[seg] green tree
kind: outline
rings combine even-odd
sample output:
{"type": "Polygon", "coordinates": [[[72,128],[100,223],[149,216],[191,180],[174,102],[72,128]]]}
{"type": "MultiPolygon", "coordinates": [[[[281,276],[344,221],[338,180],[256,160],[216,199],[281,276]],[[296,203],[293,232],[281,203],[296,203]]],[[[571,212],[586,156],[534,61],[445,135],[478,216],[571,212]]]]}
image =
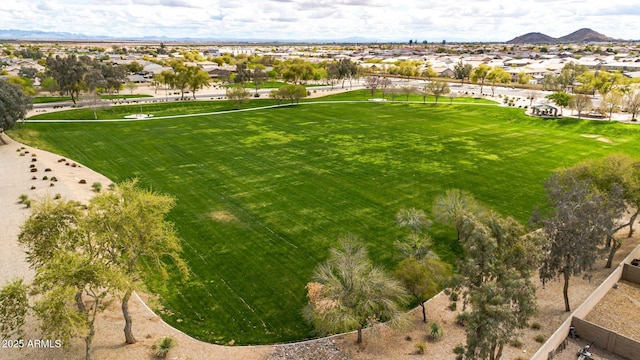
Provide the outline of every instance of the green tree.
{"type": "Polygon", "coordinates": [[[432,66],[429,65],[422,73],[421,75],[424,77],[426,77],[428,81],[431,81],[431,79],[436,77],[439,75],[433,70],[432,66]]]}
{"type": "Polygon", "coordinates": [[[484,64],[480,64],[479,66],[474,69],[471,73],[470,77],[470,81],[474,83],[480,83],[480,92],[482,95],[483,91],[483,88],[485,80],[491,68],[488,65],[484,64]]]}
{"type": "Polygon", "coordinates": [[[26,321],[26,317],[28,313],[28,300],[27,296],[28,288],[22,279],[18,279],[11,282],[4,286],[0,291],[0,336],[4,339],[21,339],[24,335],[23,327],[26,321]]]}
{"type": "Polygon", "coordinates": [[[422,210],[412,208],[408,209],[400,209],[396,216],[396,222],[401,227],[406,228],[410,231],[403,240],[396,241],[395,245],[403,259],[398,265],[395,272],[396,277],[403,283],[408,291],[422,307],[423,321],[426,322],[426,309],[424,303],[439,291],[451,269],[449,265],[440,261],[436,255],[431,250],[431,237],[425,231],[431,226],[431,222],[422,210]]]}
{"type": "Polygon", "coordinates": [[[132,323],[128,304],[133,291],[140,286],[143,268],[153,267],[163,280],[169,279],[165,259],[171,259],[175,267],[183,277],[187,275],[187,265],[181,257],[182,250],[179,239],[173,225],[165,219],[175,202],[173,198],[140,188],[135,180],[119,183],[113,190],[98,195],[90,201],[88,215],[88,224],[103,248],[107,249],[106,256],[112,266],[118,267],[124,274],[127,280],[122,288],[124,292],[121,304],[125,325],[124,331],[126,342],[131,344],[136,342],[132,329],[132,323]]]}
{"type": "Polygon", "coordinates": [[[394,273],[397,278],[402,282],[407,290],[421,306],[423,317],[423,322],[427,323],[425,302],[431,298],[439,292],[451,270],[449,265],[434,258],[420,259],[413,257],[407,257],[399,263],[394,273]]]}
{"type": "Polygon", "coordinates": [[[457,239],[460,243],[464,230],[460,221],[462,215],[468,213],[480,218],[485,210],[475,199],[470,193],[457,189],[447,189],[444,194],[438,196],[434,199],[434,203],[432,207],[433,218],[440,223],[454,226],[457,232],[457,239]]]}
{"type": "Polygon", "coordinates": [[[85,56],[79,57],[75,55],[64,57],[57,56],[55,57],[49,56],[46,61],[47,69],[45,73],[46,76],[54,78],[58,83],[60,91],[64,94],[69,94],[72,100],[75,104],[83,87],[84,76],[88,71],[90,67],[91,59],[85,56]]]}
{"type": "Polygon", "coordinates": [[[244,89],[246,82],[250,82],[251,78],[251,71],[252,70],[248,69],[248,64],[245,62],[240,63],[236,64],[236,74],[234,78],[234,82],[241,85],[244,89]]]}
{"type": "Polygon", "coordinates": [[[129,73],[133,73],[135,74],[140,72],[143,71],[144,67],[144,66],[134,60],[126,66],[127,69],[129,73]]]}
{"type": "Polygon", "coordinates": [[[443,81],[432,81],[427,84],[428,91],[433,95],[435,99],[435,100],[436,105],[440,96],[450,93],[450,89],[448,83],[443,81]]]}
{"type": "Polygon", "coordinates": [[[255,93],[258,94],[258,91],[262,85],[268,78],[268,77],[264,70],[264,66],[260,64],[253,70],[252,75],[252,80],[254,84],[255,88],[255,93]]]}
{"type": "Polygon", "coordinates": [[[269,97],[277,102],[278,105],[280,105],[284,97],[283,96],[279,89],[272,89],[269,93],[269,97]]]}
{"type": "Polygon", "coordinates": [[[30,292],[38,295],[34,302],[33,310],[40,321],[41,329],[45,335],[60,340],[67,345],[69,338],[78,337],[84,338],[86,359],[90,359],[92,341],[95,334],[95,321],[98,314],[106,308],[108,295],[114,295],[123,285],[122,271],[109,263],[96,236],[87,222],[86,214],[79,209],[76,203],[45,198],[37,203],[22,227],[17,241],[26,248],[27,261],[36,274],[30,288],[30,292]]]}
{"type": "Polygon", "coordinates": [[[457,79],[461,80],[461,81],[463,85],[465,79],[470,77],[473,67],[471,64],[466,64],[460,59],[454,66],[453,73],[454,71],[454,77],[457,79]]]}
{"type": "Polygon", "coordinates": [[[188,89],[192,92],[194,101],[196,98],[196,91],[205,87],[205,86],[209,86],[210,82],[210,78],[209,74],[205,71],[195,66],[188,68],[188,89]]]}
{"type": "Polygon", "coordinates": [[[616,236],[617,231],[625,227],[629,227],[628,237],[632,237],[634,224],[640,208],[640,161],[624,154],[612,154],[600,159],[588,160],[575,165],[567,171],[577,178],[591,182],[597,190],[604,194],[618,191],[619,187],[622,186],[622,202],[616,199],[617,203],[620,207],[610,214],[612,218],[607,229],[605,249],[609,248],[609,254],[605,267],[610,268],[613,262],[613,258],[623,242],[616,236]],[[622,212],[630,212],[630,217],[628,221],[622,221],[622,212]]]}
{"type": "Polygon", "coordinates": [[[307,96],[307,89],[302,85],[288,84],[279,88],[279,91],[282,97],[290,100],[293,105],[294,101],[297,104],[299,100],[307,96]]]}
{"type": "Polygon", "coordinates": [[[466,230],[462,239],[464,257],[458,264],[458,286],[462,286],[464,299],[471,307],[466,325],[466,343],[464,355],[466,359],[486,359],[497,360],[501,358],[504,346],[518,336],[518,330],[526,327],[529,319],[537,310],[534,285],[531,280],[533,273],[540,263],[540,250],[544,238],[536,233],[526,233],[525,229],[512,218],[503,218],[495,213],[490,213],[482,219],[466,213],[461,216],[460,222],[466,230]]]}
{"type": "Polygon", "coordinates": [[[531,81],[533,77],[530,75],[522,71],[517,74],[517,80],[520,85],[527,85],[531,81]]]}
{"type": "Polygon", "coordinates": [[[236,103],[236,109],[240,109],[242,103],[248,100],[249,98],[249,94],[244,88],[240,87],[236,87],[232,88],[227,88],[226,91],[226,97],[231,101],[236,103]]]}
{"type": "Polygon", "coordinates": [[[572,96],[565,92],[556,92],[545,96],[545,97],[561,108],[561,112],[560,115],[562,115],[563,109],[563,108],[568,106],[572,96]]]}
{"type": "Polygon", "coordinates": [[[491,85],[492,92],[492,96],[495,94],[494,91],[497,84],[506,84],[510,83],[511,79],[511,75],[504,70],[503,68],[499,67],[493,67],[487,75],[487,80],[490,81],[491,85]]]}
{"type": "Polygon", "coordinates": [[[18,120],[24,119],[28,111],[33,108],[33,101],[31,97],[26,95],[18,85],[12,84],[3,79],[0,79],[0,130],[4,131],[12,128],[18,120]]]}
{"type": "Polygon", "coordinates": [[[60,89],[59,88],[57,81],[53,78],[49,77],[45,77],[47,78],[42,79],[41,84],[40,86],[42,90],[49,92],[51,94],[52,94],[60,89]]]}
{"type": "Polygon", "coordinates": [[[402,318],[402,308],[408,301],[408,296],[401,283],[386,274],[383,270],[374,266],[369,258],[365,247],[358,241],[352,238],[340,240],[340,248],[331,248],[329,257],[326,262],[318,266],[314,274],[314,282],[307,285],[309,301],[303,312],[304,317],[312,324],[319,333],[324,334],[342,332],[357,329],[358,336],[357,342],[362,344],[362,331],[365,327],[372,326],[379,322],[389,321],[393,324],[398,324],[402,318]]]}
{"type": "Polygon", "coordinates": [[[570,278],[579,275],[592,269],[598,256],[598,246],[614,226],[615,219],[614,215],[620,206],[622,191],[621,186],[606,194],[599,192],[591,181],[578,178],[573,172],[560,172],[552,175],[545,183],[547,198],[547,207],[544,213],[536,212],[532,218],[531,223],[540,227],[549,240],[542,253],[545,257],[539,271],[540,277],[543,281],[562,277],[564,281],[563,291],[565,310],[570,311],[568,291],[570,278]]]}

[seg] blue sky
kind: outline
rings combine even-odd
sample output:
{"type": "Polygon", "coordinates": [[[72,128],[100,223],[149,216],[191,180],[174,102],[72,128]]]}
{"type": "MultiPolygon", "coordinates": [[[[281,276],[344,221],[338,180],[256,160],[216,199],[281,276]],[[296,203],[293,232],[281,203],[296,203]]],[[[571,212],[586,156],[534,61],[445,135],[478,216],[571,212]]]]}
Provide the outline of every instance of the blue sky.
{"type": "Polygon", "coordinates": [[[0,30],[15,29],[65,32],[96,36],[111,36],[121,38],[153,36],[208,38],[259,39],[294,40],[299,39],[336,40],[353,37],[390,41],[426,40],[430,41],[505,41],[528,32],[541,32],[551,36],[558,37],[586,27],[615,38],[628,39],[640,39],[640,2],[632,5],[630,0],[464,0],[434,1],[412,0],[186,0],[1,0],[0,5],[0,30]]]}

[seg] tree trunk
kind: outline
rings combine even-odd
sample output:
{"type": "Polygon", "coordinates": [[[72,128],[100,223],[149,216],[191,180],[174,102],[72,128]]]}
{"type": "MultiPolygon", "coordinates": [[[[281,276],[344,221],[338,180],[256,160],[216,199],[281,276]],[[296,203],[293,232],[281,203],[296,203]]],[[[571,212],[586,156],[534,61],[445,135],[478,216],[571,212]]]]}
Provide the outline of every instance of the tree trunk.
{"type": "Polygon", "coordinates": [[[95,331],[92,324],[91,329],[90,327],[89,333],[85,339],[85,358],[86,360],[90,360],[91,358],[91,352],[90,354],[91,348],[92,340],[95,334],[95,331]]]}
{"type": "Polygon", "coordinates": [[[630,237],[632,236],[634,231],[633,228],[633,224],[634,224],[636,219],[639,214],[640,210],[638,210],[631,216],[629,224],[629,230],[628,237],[630,237]]]}
{"type": "Polygon", "coordinates": [[[565,311],[569,313],[570,309],[568,294],[569,283],[570,275],[568,269],[564,269],[564,280],[563,293],[565,305],[565,311]]]}
{"type": "Polygon", "coordinates": [[[423,320],[423,322],[427,323],[426,315],[426,311],[424,302],[421,302],[420,304],[422,308],[423,320]]]}
{"type": "Polygon", "coordinates": [[[357,342],[358,344],[362,344],[362,329],[360,326],[357,330],[357,342]]]}
{"type": "Polygon", "coordinates": [[[498,348],[498,352],[495,357],[495,360],[499,360],[501,358],[503,351],[504,345],[502,344],[500,344],[498,348]]]}
{"type": "Polygon", "coordinates": [[[612,266],[613,259],[617,250],[621,247],[622,243],[621,241],[612,236],[608,236],[613,243],[610,248],[610,250],[605,268],[611,268],[612,266]]]}
{"type": "Polygon", "coordinates": [[[76,306],[77,306],[79,312],[84,313],[86,313],[86,308],[84,304],[82,296],[83,290],[84,289],[80,289],[75,295],[76,306]]]}
{"type": "Polygon", "coordinates": [[[131,317],[129,313],[128,302],[132,294],[132,290],[130,288],[125,294],[122,299],[122,308],[123,316],[125,320],[125,324],[124,331],[126,342],[128,344],[132,344],[136,343],[136,339],[134,337],[132,333],[132,322],[131,317]]]}

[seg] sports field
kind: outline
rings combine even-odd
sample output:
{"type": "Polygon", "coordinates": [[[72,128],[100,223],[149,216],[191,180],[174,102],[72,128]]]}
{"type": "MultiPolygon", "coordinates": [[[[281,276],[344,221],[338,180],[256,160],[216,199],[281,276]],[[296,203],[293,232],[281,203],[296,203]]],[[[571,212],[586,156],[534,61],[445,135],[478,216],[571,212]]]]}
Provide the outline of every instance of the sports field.
{"type": "MultiPolygon", "coordinates": [[[[544,179],[556,168],[615,152],[635,154],[640,150],[640,126],[572,120],[543,120],[525,116],[522,109],[480,105],[448,104],[448,99],[440,99],[441,104],[360,102],[330,103],[302,103],[298,106],[148,121],[103,123],[29,123],[9,134],[15,139],[53,151],[80,162],[118,182],[136,176],[142,184],[175,197],[178,203],[170,215],[179,232],[193,277],[186,283],[171,282],[160,284],[149,274],[148,284],[163,298],[156,306],[167,322],[195,337],[213,343],[258,344],[293,341],[313,336],[312,328],[304,322],[300,312],[306,301],[304,285],[311,279],[314,268],[340,236],[351,233],[364,239],[375,262],[391,271],[397,261],[392,243],[404,233],[394,224],[394,215],[400,208],[415,207],[430,211],[433,198],[448,188],[465,189],[491,208],[526,222],[534,206],[542,200],[544,179]]],[[[436,250],[446,260],[452,263],[459,252],[452,229],[435,226],[436,250]]],[[[362,99],[362,93],[336,96],[336,99],[362,99]]],[[[129,112],[138,112],[136,105],[129,112]]]]}

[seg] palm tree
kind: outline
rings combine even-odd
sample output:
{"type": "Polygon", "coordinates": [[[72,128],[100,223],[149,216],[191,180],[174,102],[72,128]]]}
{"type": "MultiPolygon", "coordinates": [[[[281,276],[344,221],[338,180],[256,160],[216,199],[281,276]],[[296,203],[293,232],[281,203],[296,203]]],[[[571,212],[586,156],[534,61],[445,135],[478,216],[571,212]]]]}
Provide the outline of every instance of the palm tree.
{"type": "Polygon", "coordinates": [[[459,220],[460,216],[464,214],[472,214],[478,217],[484,212],[482,207],[474,198],[470,193],[457,189],[448,189],[444,195],[440,195],[434,200],[434,204],[432,208],[433,215],[436,220],[441,223],[453,225],[456,229],[458,242],[461,240],[462,224],[459,220]]]}
{"type": "Polygon", "coordinates": [[[307,284],[309,301],[304,310],[304,317],[313,324],[318,332],[323,334],[350,331],[357,328],[358,335],[357,342],[362,344],[362,329],[380,322],[390,321],[392,326],[401,323],[403,306],[408,303],[408,295],[401,283],[388,275],[382,269],[374,267],[368,256],[366,249],[358,240],[350,236],[341,240],[339,248],[331,248],[328,260],[324,263],[319,265],[314,274],[314,283],[307,284]]]}

